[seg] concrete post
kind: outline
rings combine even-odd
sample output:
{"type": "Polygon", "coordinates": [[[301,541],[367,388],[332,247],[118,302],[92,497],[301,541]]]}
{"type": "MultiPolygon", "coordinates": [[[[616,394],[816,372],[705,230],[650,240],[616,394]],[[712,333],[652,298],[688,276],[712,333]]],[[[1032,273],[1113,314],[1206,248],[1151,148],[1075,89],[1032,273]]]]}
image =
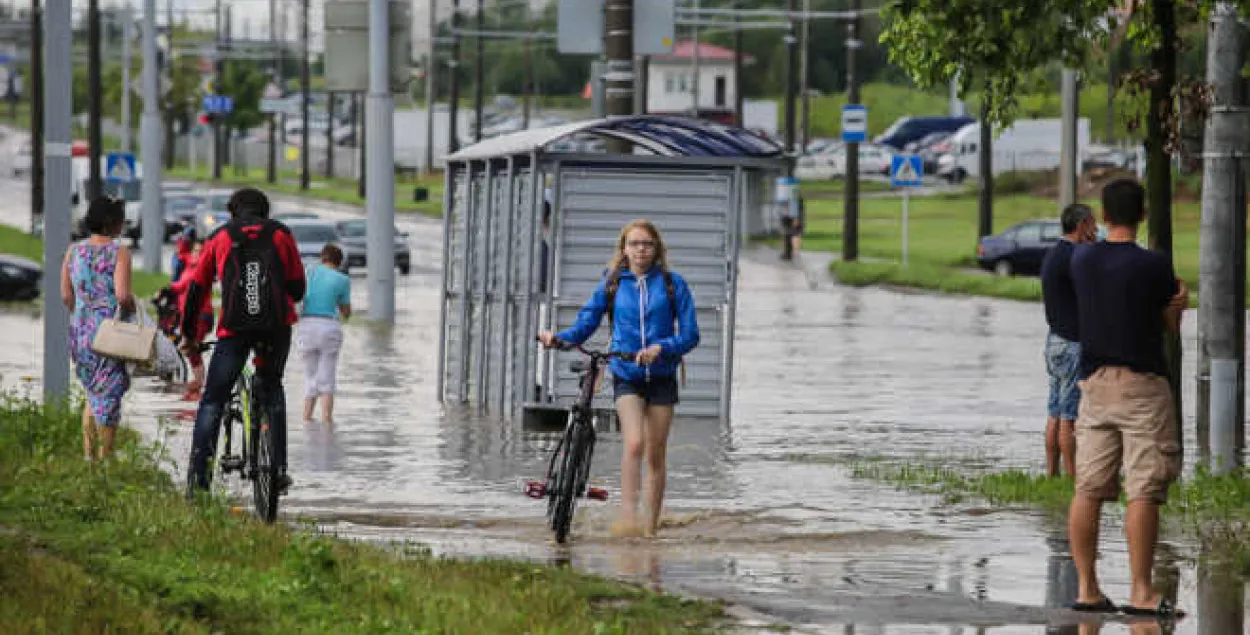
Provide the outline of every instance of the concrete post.
{"type": "Polygon", "coordinates": [[[367,267],[369,286],[369,315],[371,320],[390,324],[394,322],[394,201],[393,104],[389,81],[389,0],[369,0],[369,53],[370,65],[368,107],[366,114],[367,150],[370,155],[367,161],[367,267]]]}
{"type": "Polygon", "coordinates": [[[162,145],[162,123],[159,108],[156,26],[157,0],[144,0],[144,15],[143,48],[144,63],[142,71],[143,103],[140,146],[143,178],[141,184],[142,212],[141,216],[142,238],[142,251],[145,269],[158,274],[161,270],[161,251],[164,234],[163,216],[161,207],[162,145]]]}
{"type": "Polygon", "coordinates": [[[69,246],[71,218],[71,148],[72,12],[70,2],[47,2],[43,10],[44,42],[43,76],[31,77],[35,81],[42,81],[44,86],[44,233],[43,320],[44,326],[43,393],[45,403],[59,402],[69,397],[69,357],[68,346],[69,312],[61,302],[59,273],[63,258],[69,246]]]}
{"type": "Polygon", "coordinates": [[[1062,207],[1076,202],[1077,177],[1079,172],[1077,166],[1079,153],[1078,149],[1077,120],[1079,108],[1079,98],[1076,69],[1066,69],[1062,70],[1061,92],[1062,110],[1061,125],[1060,190],[1059,202],[1062,207]]]}

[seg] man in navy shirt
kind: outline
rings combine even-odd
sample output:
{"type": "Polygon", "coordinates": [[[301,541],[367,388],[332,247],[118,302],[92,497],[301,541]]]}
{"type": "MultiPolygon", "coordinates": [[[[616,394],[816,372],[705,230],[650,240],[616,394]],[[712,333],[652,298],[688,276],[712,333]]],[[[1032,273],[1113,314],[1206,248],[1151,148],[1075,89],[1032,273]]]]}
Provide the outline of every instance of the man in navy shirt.
{"type": "Polygon", "coordinates": [[[1175,409],[1167,379],[1163,348],[1164,329],[1178,332],[1182,313],[1188,302],[1188,291],[1175,275],[1169,259],[1136,245],[1138,227],[1146,216],[1144,188],[1132,179],[1119,179],[1105,186],[1102,196],[1105,220],[1109,226],[1106,241],[1078,247],[1072,258],[1071,270],[1077,297],[1081,356],[1080,367],[1082,396],[1076,428],[1077,444],[1076,485],[1069,516],[1069,535],[1080,588],[1075,610],[1112,611],[1116,609],[1100,589],[1095,567],[1101,504],[1119,498],[1121,468],[1128,507],[1125,525],[1132,581],[1129,603],[1120,608],[1125,614],[1174,617],[1177,610],[1153,588],[1152,573],[1160,507],[1180,469],[1180,449],[1176,441],[1175,409]]]}
{"type": "Polygon", "coordinates": [[[1081,393],[1077,385],[1080,359],[1079,331],[1076,295],[1070,269],[1072,256],[1078,244],[1093,242],[1097,234],[1097,228],[1091,208],[1076,202],[1067,206],[1061,214],[1062,239],[1046,254],[1041,271],[1041,278],[1046,318],[1049,328],[1044,353],[1049,380],[1048,415],[1045,440],[1048,476],[1058,476],[1061,456],[1065,472],[1070,475],[1075,474],[1075,423],[1081,393]]]}

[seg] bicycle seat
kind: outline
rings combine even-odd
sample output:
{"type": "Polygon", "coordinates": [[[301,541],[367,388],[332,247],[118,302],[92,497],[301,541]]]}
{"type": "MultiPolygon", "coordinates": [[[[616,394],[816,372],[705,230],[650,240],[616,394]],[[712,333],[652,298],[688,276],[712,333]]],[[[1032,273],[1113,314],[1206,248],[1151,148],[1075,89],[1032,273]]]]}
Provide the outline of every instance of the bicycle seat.
{"type": "Polygon", "coordinates": [[[570,371],[576,374],[581,374],[590,370],[590,363],[588,360],[580,359],[570,363],[569,367],[570,371]]]}

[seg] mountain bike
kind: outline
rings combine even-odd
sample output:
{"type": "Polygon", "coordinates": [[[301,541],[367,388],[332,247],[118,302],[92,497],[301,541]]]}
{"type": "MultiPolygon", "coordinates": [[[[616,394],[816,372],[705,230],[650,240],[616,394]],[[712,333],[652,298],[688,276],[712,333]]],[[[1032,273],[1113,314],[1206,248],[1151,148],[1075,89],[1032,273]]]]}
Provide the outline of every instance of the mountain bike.
{"type": "MultiPolygon", "coordinates": [[[[237,472],[242,480],[252,481],[253,507],[258,517],[265,523],[271,524],[276,521],[280,491],[278,487],[279,465],[273,460],[275,443],[267,409],[264,405],[264,385],[253,369],[258,360],[253,355],[251,363],[245,365],[232,391],[231,397],[223,412],[222,432],[224,443],[219,449],[219,459],[216,464],[222,475],[237,472]],[[238,445],[239,454],[234,453],[236,426],[242,438],[238,445]]],[[[202,349],[210,348],[212,343],[201,344],[202,349]]]]}
{"type": "Polygon", "coordinates": [[[547,519],[558,543],[566,543],[574,514],[577,498],[584,496],[599,500],[607,500],[607,490],[587,487],[596,436],[594,427],[592,402],[605,364],[613,358],[634,359],[635,353],[593,351],[559,341],[553,348],[560,350],[578,350],[590,359],[575,361],[571,369],[579,375],[580,397],[571,407],[565,430],[553,453],[543,482],[533,481],[527,483],[525,493],[532,498],[548,498],[547,519]]]}

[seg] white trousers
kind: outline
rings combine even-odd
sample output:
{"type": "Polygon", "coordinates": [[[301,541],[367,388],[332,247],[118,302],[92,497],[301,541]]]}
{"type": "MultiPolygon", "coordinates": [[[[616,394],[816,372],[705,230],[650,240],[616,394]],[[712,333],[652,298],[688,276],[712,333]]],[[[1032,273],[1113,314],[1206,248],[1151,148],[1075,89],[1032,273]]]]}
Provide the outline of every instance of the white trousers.
{"type": "Polygon", "coordinates": [[[327,318],[305,317],[300,320],[299,325],[298,343],[305,370],[305,397],[310,398],[325,394],[333,395],[336,389],[337,364],[343,340],[342,325],[336,320],[327,318]]]}

